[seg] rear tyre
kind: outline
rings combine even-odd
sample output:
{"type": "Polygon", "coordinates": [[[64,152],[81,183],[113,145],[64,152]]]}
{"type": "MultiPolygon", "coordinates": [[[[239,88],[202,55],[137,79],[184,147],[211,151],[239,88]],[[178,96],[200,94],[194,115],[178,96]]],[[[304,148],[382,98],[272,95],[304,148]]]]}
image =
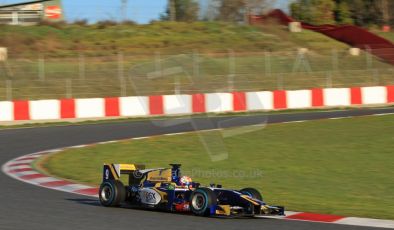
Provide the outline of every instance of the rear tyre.
{"type": "Polygon", "coordinates": [[[263,201],[263,198],[261,194],[257,189],[251,188],[243,188],[245,189],[241,189],[240,192],[245,195],[250,196],[250,197],[258,200],[263,201]]]}
{"type": "Polygon", "coordinates": [[[211,214],[211,208],[212,206],[217,204],[217,199],[216,195],[211,189],[207,188],[198,188],[194,191],[193,191],[190,197],[190,208],[193,213],[194,214],[200,216],[210,216],[211,214]]]}
{"type": "Polygon", "coordinates": [[[102,183],[99,190],[99,199],[101,204],[106,207],[115,207],[120,206],[121,202],[125,201],[126,197],[126,190],[122,182],[115,180],[111,180],[102,183]]]}

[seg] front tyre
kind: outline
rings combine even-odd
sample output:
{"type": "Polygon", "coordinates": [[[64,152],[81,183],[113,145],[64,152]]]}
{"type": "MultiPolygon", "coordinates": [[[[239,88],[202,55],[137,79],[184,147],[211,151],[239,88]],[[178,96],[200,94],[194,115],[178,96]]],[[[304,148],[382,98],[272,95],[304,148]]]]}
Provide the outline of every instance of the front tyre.
{"type": "Polygon", "coordinates": [[[199,188],[192,192],[192,193],[190,197],[190,208],[193,213],[194,214],[200,216],[210,216],[211,214],[211,207],[217,204],[217,199],[216,195],[211,189],[207,188],[199,188]]]}
{"type": "Polygon", "coordinates": [[[99,191],[99,199],[101,204],[106,207],[114,207],[119,206],[121,202],[125,201],[126,197],[126,190],[122,182],[115,180],[109,180],[111,181],[106,181],[101,184],[99,191]]]}
{"type": "Polygon", "coordinates": [[[257,189],[251,188],[245,188],[240,190],[241,193],[250,197],[258,200],[263,201],[263,198],[261,194],[257,189]]]}

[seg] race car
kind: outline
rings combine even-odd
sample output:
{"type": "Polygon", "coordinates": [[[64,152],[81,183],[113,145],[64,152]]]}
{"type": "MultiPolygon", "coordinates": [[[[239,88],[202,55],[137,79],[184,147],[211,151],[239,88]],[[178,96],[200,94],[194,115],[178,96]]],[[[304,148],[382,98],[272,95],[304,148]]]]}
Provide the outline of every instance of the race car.
{"type": "Polygon", "coordinates": [[[101,204],[106,207],[118,207],[124,205],[134,207],[168,211],[169,212],[175,212],[192,213],[199,216],[224,216],[228,217],[247,216],[251,217],[256,216],[284,215],[284,207],[267,205],[263,200],[261,195],[255,188],[245,188],[240,190],[226,189],[219,185],[212,184],[206,187],[200,185],[199,183],[193,182],[191,178],[186,176],[181,176],[181,164],[170,164],[171,168],[161,168],[145,169],[145,165],[129,164],[104,164],[103,171],[103,180],[99,189],[99,199],[101,204]],[[121,175],[128,175],[128,178],[121,178],[121,175]],[[124,183],[128,184],[126,187],[124,183]]]}

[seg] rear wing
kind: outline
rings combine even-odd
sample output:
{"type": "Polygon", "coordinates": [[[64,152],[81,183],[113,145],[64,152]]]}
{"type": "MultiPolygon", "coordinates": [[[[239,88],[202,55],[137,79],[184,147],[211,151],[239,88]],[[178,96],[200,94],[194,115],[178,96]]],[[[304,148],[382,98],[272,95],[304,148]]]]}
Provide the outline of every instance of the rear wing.
{"type": "Polygon", "coordinates": [[[145,165],[131,164],[104,164],[103,169],[103,181],[112,180],[119,180],[122,174],[132,176],[135,171],[137,170],[141,170],[145,169],[145,165]]]}

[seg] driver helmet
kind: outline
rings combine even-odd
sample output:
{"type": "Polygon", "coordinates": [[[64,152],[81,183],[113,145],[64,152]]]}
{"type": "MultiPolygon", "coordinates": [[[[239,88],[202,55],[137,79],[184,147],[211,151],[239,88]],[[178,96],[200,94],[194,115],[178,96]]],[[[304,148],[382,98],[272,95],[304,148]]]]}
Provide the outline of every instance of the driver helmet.
{"type": "Polygon", "coordinates": [[[192,179],[190,177],[186,176],[182,176],[180,179],[180,185],[183,186],[187,186],[191,184],[192,183],[192,179]]]}

